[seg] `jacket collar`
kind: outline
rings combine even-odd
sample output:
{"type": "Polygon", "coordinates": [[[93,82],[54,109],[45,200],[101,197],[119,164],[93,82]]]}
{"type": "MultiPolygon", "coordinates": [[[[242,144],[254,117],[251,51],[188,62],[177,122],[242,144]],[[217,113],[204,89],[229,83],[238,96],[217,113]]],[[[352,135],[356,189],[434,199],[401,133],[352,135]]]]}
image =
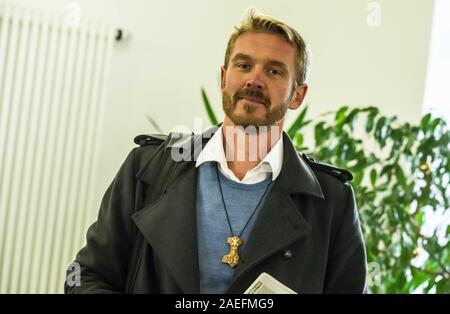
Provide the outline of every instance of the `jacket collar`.
{"type": "MultiPolygon", "coordinates": [[[[197,240],[196,202],[197,170],[195,166],[195,158],[209,139],[211,134],[207,136],[198,135],[188,137],[184,141],[169,142],[166,149],[178,148],[189,151],[194,157],[190,160],[177,162],[173,177],[172,183],[162,197],[135,213],[132,218],[158,257],[163,261],[184,293],[199,293],[199,274],[197,240]]],[[[284,159],[282,169],[263,205],[253,228],[248,242],[240,253],[243,261],[236,268],[229,292],[235,290],[241,275],[268,256],[282,249],[311,231],[310,227],[291,198],[295,194],[305,194],[318,198],[324,198],[319,182],[310,167],[300,158],[287,134],[283,132],[284,140],[284,159]]],[[[152,168],[139,170],[137,177],[142,181],[152,184],[152,168]]]]}
{"type": "Polygon", "coordinates": [[[324,197],[321,187],[318,180],[310,166],[300,157],[287,133],[283,132],[284,142],[284,160],[279,179],[281,186],[286,189],[287,194],[307,194],[318,197],[323,199],[324,197]]]}

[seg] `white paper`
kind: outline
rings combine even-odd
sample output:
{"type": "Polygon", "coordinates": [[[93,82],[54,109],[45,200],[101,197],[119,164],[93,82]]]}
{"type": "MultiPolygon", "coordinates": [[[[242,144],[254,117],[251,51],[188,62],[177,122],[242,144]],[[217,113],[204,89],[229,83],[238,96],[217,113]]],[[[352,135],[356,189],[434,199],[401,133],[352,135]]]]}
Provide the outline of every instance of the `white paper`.
{"type": "Polygon", "coordinates": [[[297,294],[297,293],[283,284],[267,273],[263,272],[258,277],[250,286],[243,294],[297,294]]]}

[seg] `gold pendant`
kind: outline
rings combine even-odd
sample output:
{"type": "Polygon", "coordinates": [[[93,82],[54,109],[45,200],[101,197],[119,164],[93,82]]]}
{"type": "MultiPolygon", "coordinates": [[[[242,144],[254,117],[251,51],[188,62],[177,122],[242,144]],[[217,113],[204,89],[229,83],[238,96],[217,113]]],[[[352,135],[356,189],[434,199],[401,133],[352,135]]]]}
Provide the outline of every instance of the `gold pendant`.
{"type": "Polygon", "coordinates": [[[227,238],[227,242],[230,246],[230,252],[222,257],[222,261],[223,263],[227,263],[229,266],[233,268],[238,264],[239,260],[238,249],[241,244],[243,244],[243,240],[237,236],[232,236],[234,237],[229,237],[227,238]]]}

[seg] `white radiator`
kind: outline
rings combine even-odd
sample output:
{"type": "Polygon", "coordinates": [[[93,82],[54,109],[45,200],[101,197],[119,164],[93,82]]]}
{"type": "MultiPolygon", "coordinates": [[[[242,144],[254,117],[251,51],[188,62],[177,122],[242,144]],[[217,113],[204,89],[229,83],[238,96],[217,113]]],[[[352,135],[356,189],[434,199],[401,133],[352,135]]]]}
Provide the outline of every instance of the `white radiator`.
{"type": "Polygon", "coordinates": [[[77,27],[69,25],[65,16],[0,4],[0,293],[58,293],[63,291],[66,267],[85,242],[85,232],[98,210],[98,204],[93,204],[93,174],[97,160],[96,149],[105,94],[105,85],[114,38],[114,30],[109,25],[83,20],[77,27]]]}

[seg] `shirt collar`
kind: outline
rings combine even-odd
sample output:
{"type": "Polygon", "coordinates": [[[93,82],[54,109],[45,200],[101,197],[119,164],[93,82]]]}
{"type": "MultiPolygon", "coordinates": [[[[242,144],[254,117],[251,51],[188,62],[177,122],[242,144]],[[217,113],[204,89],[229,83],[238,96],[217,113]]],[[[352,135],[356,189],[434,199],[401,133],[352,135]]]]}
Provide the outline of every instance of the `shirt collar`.
{"type": "Polygon", "coordinates": [[[225,154],[223,147],[223,138],[222,133],[223,126],[221,125],[205,146],[198,156],[196,163],[196,167],[197,167],[206,162],[216,161],[219,165],[219,169],[223,175],[232,180],[240,183],[251,184],[259,182],[263,180],[272,172],[272,181],[274,181],[279,175],[281,171],[283,160],[283,136],[281,136],[263,160],[254,168],[248,171],[242,180],[239,180],[228,167],[225,154]]]}

